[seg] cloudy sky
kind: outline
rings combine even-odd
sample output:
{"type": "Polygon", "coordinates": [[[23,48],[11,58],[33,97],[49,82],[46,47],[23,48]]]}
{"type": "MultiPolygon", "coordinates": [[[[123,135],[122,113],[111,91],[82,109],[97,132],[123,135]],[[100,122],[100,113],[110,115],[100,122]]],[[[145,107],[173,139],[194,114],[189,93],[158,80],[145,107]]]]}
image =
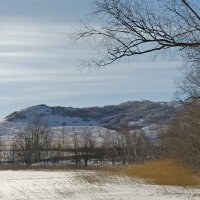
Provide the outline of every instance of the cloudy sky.
{"type": "Polygon", "coordinates": [[[33,105],[40,104],[44,104],[52,106],[72,106],[79,107],[112,104],[117,104],[124,101],[146,99],[160,101],[169,101],[173,99],[175,88],[174,81],[179,75],[177,68],[180,62],[159,59],[155,60],[150,57],[141,58],[114,65],[98,71],[81,70],[79,67],[80,60],[89,58],[95,54],[89,45],[85,44],[78,44],[74,45],[69,38],[73,30],[86,15],[91,12],[91,6],[89,0],[0,0],[0,101],[0,121],[7,115],[14,111],[33,105]]]}

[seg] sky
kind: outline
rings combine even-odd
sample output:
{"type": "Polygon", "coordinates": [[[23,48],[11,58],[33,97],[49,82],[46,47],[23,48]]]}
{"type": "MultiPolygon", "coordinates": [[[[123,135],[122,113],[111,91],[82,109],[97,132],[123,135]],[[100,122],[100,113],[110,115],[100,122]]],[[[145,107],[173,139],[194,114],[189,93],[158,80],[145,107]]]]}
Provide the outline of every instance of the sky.
{"type": "Polygon", "coordinates": [[[146,99],[156,101],[169,101],[174,99],[174,93],[176,89],[174,82],[179,76],[178,66],[181,62],[159,59],[154,59],[150,56],[133,59],[109,66],[100,70],[92,70],[80,68],[80,60],[89,59],[96,54],[89,44],[83,43],[78,43],[74,44],[71,39],[74,28],[80,26],[80,21],[86,19],[92,8],[91,4],[91,0],[0,0],[0,104],[0,120],[10,113],[27,107],[39,104],[45,104],[51,106],[70,106],[77,107],[100,106],[120,103],[126,101],[146,99]]]}

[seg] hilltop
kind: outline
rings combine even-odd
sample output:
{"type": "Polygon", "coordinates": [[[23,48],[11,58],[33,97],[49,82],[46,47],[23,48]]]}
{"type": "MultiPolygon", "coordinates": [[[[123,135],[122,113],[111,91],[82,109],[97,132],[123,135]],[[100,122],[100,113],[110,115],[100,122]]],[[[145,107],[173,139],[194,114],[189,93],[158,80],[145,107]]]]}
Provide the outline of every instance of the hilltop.
{"type": "Polygon", "coordinates": [[[52,107],[42,104],[33,106],[16,111],[5,117],[3,121],[0,124],[0,134],[2,135],[13,134],[18,131],[25,124],[29,122],[38,117],[50,127],[54,128],[58,128],[62,126],[85,127],[102,127],[117,130],[122,123],[127,123],[130,129],[138,129],[143,128],[144,130],[153,125],[162,125],[168,122],[182,106],[182,102],[156,102],[145,100],[141,101],[130,101],[122,103],[118,105],[109,105],[101,107],[87,107],[83,108],[63,107],[60,106],[52,107]]]}

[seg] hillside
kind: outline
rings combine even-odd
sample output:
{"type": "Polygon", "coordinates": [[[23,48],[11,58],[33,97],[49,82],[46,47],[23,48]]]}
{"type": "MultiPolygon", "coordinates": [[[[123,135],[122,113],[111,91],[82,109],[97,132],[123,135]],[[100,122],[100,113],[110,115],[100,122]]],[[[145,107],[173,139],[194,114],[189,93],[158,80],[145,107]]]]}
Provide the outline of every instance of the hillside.
{"type": "Polygon", "coordinates": [[[155,124],[158,125],[162,125],[169,121],[181,107],[181,102],[155,102],[145,100],[141,101],[131,101],[122,103],[118,105],[110,105],[102,107],[72,108],[74,107],[51,107],[44,105],[38,105],[26,108],[15,112],[5,117],[3,121],[0,124],[0,135],[11,135],[18,131],[25,123],[30,122],[34,119],[38,117],[44,122],[54,129],[58,128],[62,126],[67,126],[82,127],[90,126],[95,127],[102,127],[117,130],[122,123],[127,123],[131,129],[138,129],[142,128],[146,130],[151,126],[155,124]]]}

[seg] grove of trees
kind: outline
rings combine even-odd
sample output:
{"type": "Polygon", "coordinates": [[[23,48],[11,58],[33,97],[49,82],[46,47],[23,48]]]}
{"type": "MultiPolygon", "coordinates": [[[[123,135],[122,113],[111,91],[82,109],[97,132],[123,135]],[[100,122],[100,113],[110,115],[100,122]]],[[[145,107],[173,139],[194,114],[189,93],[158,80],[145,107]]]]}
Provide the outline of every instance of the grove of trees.
{"type": "Polygon", "coordinates": [[[105,165],[126,164],[142,162],[146,160],[160,158],[163,156],[163,152],[162,147],[153,141],[151,141],[142,131],[130,131],[125,123],[118,132],[107,129],[100,133],[97,131],[92,131],[91,127],[83,128],[82,132],[77,132],[74,127],[70,132],[65,126],[58,132],[54,132],[45,124],[39,119],[35,120],[26,124],[22,130],[16,134],[11,143],[5,148],[2,141],[1,144],[1,161],[5,163],[24,164],[28,166],[33,165],[57,165],[55,164],[63,165],[70,164],[86,166],[91,165],[105,165]]]}
{"type": "Polygon", "coordinates": [[[48,151],[51,146],[52,142],[51,132],[47,125],[43,124],[39,118],[38,118],[33,121],[33,122],[29,123],[17,134],[16,135],[13,141],[12,147],[12,151],[14,151],[16,155],[17,159],[17,160],[25,162],[28,165],[39,162],[43,157],[43,159],[48,158],[48,151]]]}

